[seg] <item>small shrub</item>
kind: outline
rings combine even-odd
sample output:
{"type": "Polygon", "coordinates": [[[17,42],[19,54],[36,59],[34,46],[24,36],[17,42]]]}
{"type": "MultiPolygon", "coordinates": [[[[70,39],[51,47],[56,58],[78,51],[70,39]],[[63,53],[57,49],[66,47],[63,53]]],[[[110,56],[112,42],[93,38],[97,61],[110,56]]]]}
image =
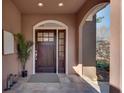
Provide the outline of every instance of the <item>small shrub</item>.
{"type": "Polygon", "coordinates": [[[96,67],[100,69],[102,69],[108,71],[109,71],[109,63],[105,60],[97,60],[96,63],[96,67]]]}

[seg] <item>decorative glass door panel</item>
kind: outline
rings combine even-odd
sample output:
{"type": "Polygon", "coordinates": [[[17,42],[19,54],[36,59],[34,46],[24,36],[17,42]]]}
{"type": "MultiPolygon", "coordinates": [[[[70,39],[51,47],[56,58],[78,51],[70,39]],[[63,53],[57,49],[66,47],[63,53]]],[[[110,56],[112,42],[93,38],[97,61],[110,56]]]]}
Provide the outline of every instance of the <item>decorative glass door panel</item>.
{"type": "Polygon", "coordinates": [[[65,30],[58,30],[58,72],[61,73],[65,73],[65,43],[66,45],[65,40],[65,30]]]}

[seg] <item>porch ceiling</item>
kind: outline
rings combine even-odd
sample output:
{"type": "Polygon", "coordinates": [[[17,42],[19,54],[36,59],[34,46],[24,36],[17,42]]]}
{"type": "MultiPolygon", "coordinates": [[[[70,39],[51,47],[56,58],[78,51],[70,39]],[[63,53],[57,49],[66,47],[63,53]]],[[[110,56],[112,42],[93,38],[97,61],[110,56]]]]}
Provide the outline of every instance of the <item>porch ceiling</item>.
{"type": "Polygon", "coordinates": [[[86,0],[12,0],[13,2],[22,13],[27,14],[35,14],[33,13],[42,14],[71,14],[75,13],[79,10],[86,0]],[[45,5],[42,7],[38,7],[38,3],[41,2],[45,5]],[[58,3],[62,3],[61,2],[65,5],[61,7],[60,6],[59,8],[58,3]]]}

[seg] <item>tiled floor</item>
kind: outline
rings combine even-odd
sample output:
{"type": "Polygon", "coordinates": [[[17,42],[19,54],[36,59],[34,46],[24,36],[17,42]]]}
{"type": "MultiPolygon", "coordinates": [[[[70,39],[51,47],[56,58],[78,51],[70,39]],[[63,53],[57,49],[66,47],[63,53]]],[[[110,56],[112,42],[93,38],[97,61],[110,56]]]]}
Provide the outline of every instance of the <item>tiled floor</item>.
{"type": "MultiPolygon", "coordinates": [[[[58,83],[31,83],[27,82],[27,79],[20,79],[18,83],[18,84],[15,85],[11,90],[12,91],[7,91],[3,93],[99,93],[99,92],[95,90],[97,89],[95,89],[89,84],[84,80],[79,77],[75,75],[69,75],[67,76],[63,74],[59,74],[58,76],[60,80],[60,82],[58,83]]],[[[106,92],[106,88],[104,85],[103,88],[101,89],[103,89],[101,93],[108,93],[106,92]]]]}

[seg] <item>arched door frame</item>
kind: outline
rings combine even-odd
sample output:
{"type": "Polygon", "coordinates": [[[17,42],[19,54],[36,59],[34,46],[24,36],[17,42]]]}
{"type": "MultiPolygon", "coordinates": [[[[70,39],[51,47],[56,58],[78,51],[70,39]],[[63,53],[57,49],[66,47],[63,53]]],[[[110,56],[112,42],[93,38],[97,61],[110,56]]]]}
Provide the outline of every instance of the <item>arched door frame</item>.
{"type": "MultiPolygon", "coordinates": [[[[66,33],[66,45],[65,49],[66,47],[65,51],[66,50],[65,54],[66,52],[65,56],[66,54],[65,61],[65,73],[68,74],[68,26],[65,24],[59,21],[55,20],[44,20],[46,21],[42,21],[33,26],[33,43],[34,41],[33,50],[33,74],[35,74],[35,33],[36,29],[56,29],[58,35],[58,30],[61,29],[65,29],[66,33]],[[61,26],[63,27],[39,27],[42,25],[47,23],[52,23],[57,24],[61,26]]],[[[58,75],[58,38],[57,40],[56,43],[57,41],[56,46],[56,61],[57,59],[56,64],[56,72],[58,75]]]]}

